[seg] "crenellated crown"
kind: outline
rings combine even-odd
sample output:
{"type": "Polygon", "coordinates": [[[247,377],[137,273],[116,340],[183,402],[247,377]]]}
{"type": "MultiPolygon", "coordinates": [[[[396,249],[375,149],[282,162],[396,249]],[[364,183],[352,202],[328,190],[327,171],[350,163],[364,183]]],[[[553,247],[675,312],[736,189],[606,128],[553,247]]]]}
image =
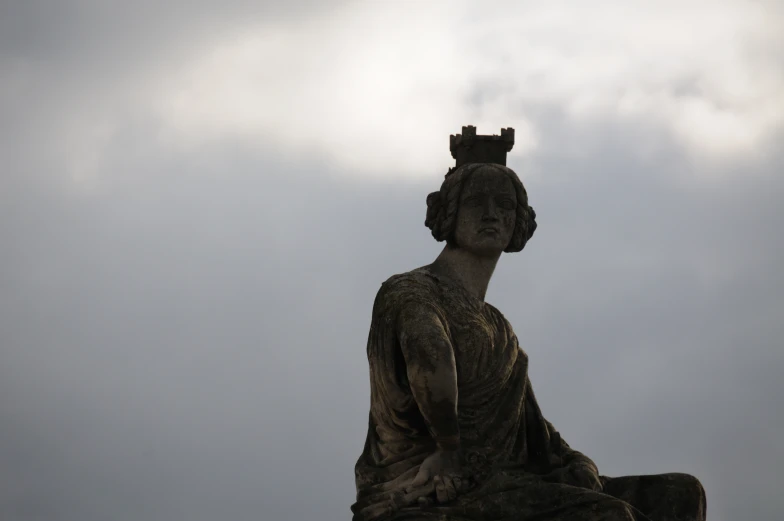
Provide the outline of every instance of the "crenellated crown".
{"type": "Polygon", "coordinates": [[[514,147],[514,128],[501,128],[501,135],[477,135],[475,126],[462,126],[462,134],[450,135],[450,151],[452,156],[456,161],[455,168],[467,163],[494,163],[506,166],[506,154],[514,147]]]}

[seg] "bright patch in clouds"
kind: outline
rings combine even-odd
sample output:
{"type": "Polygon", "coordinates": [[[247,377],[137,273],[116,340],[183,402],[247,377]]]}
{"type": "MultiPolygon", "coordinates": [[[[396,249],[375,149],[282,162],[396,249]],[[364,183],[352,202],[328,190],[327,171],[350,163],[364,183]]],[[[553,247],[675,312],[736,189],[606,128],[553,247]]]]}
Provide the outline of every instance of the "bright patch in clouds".
{"type": "Polygon", "coordinates": [[[527,117],[527,109],[538,103],[554,104],[576,119],[603,114],[640,118],[669,128],[693,153],[732,155],[749,151],[783,120],[784,111],[784,79],[772,64],[746,56],[753,42],[776,34],[775,25],[758,5],[742,3],[660,3],[639,7],[620,2],[567,5],[558,2],[541,8],[518,3],[476,13],[471,4],[406,4],[369,2],[351,6],[327,18],[282,26],[262,26],[205,52],[175,74],[160,107],[175,136],[189,141],[236,133],[275,142],[294,151],[314,147],[348,168],[414,174],[440,169],[448,162],[446,134],[457,132],[462,124],[474,123],[482,133],[496,133],[505,125],[518,130],[518,155],[536,147],[536,127],[527,117]],[[480,99],[472,100],[479,86],[483,91],[480,99]]]}
{"type": "Polygon", "coordinates": [[[175,135],[190,142],[233,133],[250,135],[262,142],[277,142],[292,154],[309,149],[331,156],[344,168],[402,173],[443,169],[448,163],[448,134],[458,132],[462,124],[474,123],[484,132],[499,132],[502,125],[515,127],[518,134],[516,152],[532,148],[535,139],[529,124],[522,114],[512,115],[502,103],[493,103],[478,110],[465,104],[472,76],[465,71],[466,62],[454,40],[460,28],[458,17],[430,4],[418,5],[416,15],[391,3],[368,3],[326,18],[282,27],[261,27],[256,31],[242,35],[196,58],[174,78],[172,89],[164,96],[161,108],[175,135]]]}
{"type": "Polygon", "coordinates": [[[446,168],[449,163],[447,134],[458,132],[463,124],[476,124],[480,133],[498,133],[501,127],[512,126],[518,131],[514,156],[536,149],[538,133],[531,109],[538,106],[558,107],[573,119],[588,121],[593,117],[632,119],[665,128],[694,155],[719,159],[750,153],[780,126],[784,117],[784,78],[771,49],[784,48],[777,17],[755,2],[693,2],[630,3],[626,2],[548,3],[546,7],[517,3],[479,11],[472,2],[416,3],[368,2],[349,6],[320,19],[261,25],[207,49],[198,50],[191,61],[174,68],[152,102],[166,124],[166,138],[188,146],[219,137],[235,136],[269,144],[294,155],[310,149],[332,159],[342,169],[416,176],[446,168]]]}

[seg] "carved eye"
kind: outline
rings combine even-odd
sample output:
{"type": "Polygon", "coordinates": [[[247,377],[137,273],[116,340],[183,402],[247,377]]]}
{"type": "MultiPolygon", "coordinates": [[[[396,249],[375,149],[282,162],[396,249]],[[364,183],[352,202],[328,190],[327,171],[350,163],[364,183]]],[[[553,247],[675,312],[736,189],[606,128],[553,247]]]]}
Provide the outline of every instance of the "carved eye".
{"type": "Polygon", "coordinates": [[[469,206],[478,206],[482,203],[481,202],[480,198],[476,196],[473,196],[466,198],[463,202],[464,205],[469,206]]]}
{"type": "Polygon", "coordinates": [[[499,206],[507,210],[511,210],[515,209],[516,205],[516,203],[512,200],[508,198],[503,198],[498,204],[499,206]]]}

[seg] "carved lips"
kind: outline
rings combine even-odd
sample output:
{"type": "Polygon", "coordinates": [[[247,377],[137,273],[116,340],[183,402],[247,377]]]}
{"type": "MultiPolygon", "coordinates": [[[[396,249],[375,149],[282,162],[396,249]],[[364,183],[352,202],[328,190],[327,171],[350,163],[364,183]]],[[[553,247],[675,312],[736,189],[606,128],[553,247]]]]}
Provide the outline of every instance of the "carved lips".
{"type": "Polygon", "coordinates": [[[484,227],[479,230],[479,233],[489,232],[496,233],[500,233],[500,230],[496,227],[484,227]]]}

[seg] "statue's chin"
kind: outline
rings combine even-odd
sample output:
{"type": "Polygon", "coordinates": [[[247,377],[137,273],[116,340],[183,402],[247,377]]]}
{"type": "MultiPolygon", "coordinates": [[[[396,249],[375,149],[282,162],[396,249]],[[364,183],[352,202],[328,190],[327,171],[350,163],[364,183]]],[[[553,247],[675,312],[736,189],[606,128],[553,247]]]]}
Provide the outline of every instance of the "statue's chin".
{"type": "Polygon", "coordinates": [[[468,247],[464,247],[460,248],[463,249],[477,257],[498,257],[503,252],[504,248],[497,245],[472,245],[468,247]]]}

